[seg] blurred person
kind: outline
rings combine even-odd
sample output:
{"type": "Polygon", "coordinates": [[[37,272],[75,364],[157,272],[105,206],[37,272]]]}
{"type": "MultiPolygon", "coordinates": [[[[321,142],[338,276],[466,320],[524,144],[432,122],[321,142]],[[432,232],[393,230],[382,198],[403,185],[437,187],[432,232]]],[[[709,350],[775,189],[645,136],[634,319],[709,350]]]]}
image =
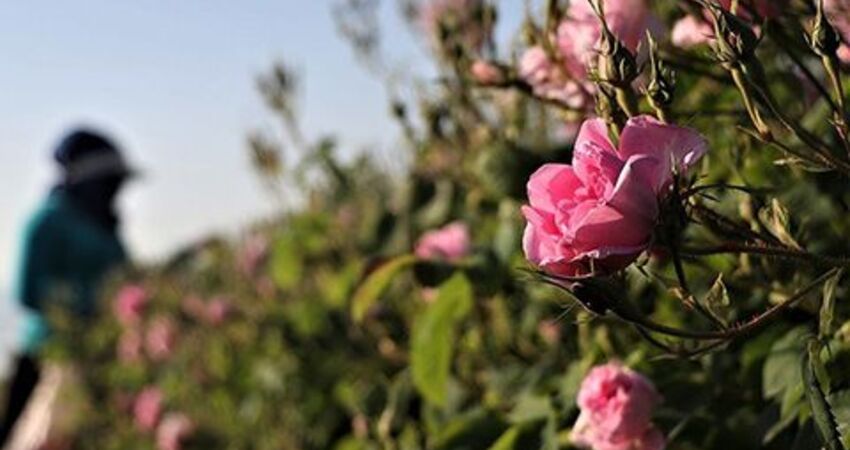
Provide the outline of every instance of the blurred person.
{"type": "Polygon", "coordinates": [[[91,317],[95,313],[97,292],[106,275],[126,262],[126,252],[118,231],[120,221],[115,206],[117,196],[127,180],[135,174],[125,161],[118,146],[108,138],[94,130],[78,129],[67,134],[56,147],[53,156],[60,169],[60,179],[28,223],[23,236],[22,252],[18,275],[17,299],[26,308],[22,348],[16,359],[9,381],[5,412],[0,431],[0,447],[6,444],[42,376],[38,353],[50,332],[45,315],[49,308],[60,307],[81,318],[91,317]]]}

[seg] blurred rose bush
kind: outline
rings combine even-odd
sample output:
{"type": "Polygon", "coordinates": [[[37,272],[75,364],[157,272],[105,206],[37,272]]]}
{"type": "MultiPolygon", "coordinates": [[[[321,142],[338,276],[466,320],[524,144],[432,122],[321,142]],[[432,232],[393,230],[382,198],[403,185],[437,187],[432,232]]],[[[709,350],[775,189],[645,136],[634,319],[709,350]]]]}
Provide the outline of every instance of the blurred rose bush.
{"type": "Polygon", "coordinates": [[[404,139],[383,166],[370,154],[338,159],[333,139],[304,137],[293,101],[297,79],[282,65],[260,80],[260,91],[285,128],[284,143],[260,134],[249,139],[256,174],[283,208],[279,217],[255,225],[237,240],[208,239],[174,256],[170,261],[122,275],[104,292],[102,315],[92,324],[55,317],[60,331],[48,352],[79,367],[90,412],[81,420],[76,447],[106,449],[538,449],[593,448],[598,450],[850,448],[850,318],[842,272],[848,262],[850,146],[847,112],[847,16],[843,1],[725,2],[614,0],[532,2],[520,30],[500,30],[498,5],[487,1],[399,0],[433,58],[439,77],[413,80],[409,96],[399,96],[397,73],[381,50],[374,2],[348,0],[338,3],[334,15],[361,59],[391,86],[392,111],[404,139]],[[499,47],[501,32],[516,31],[510,48],[499,47]],[[302,157],[291,162],[283,148],[296,148],[302,157]]]}

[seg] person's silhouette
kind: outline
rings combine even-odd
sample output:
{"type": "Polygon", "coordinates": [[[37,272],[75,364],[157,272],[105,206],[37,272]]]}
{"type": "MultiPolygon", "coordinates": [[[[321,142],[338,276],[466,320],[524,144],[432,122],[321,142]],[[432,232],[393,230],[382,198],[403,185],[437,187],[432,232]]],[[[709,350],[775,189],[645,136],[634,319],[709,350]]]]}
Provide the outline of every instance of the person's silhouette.
{"type": "Polygon", "coordinates": [[[44,314],[49,303],[59,306],[82,318],[94,314],[97,291],[105,275],[126,261],[125,249],[118,235],[118,217],[115,210],[115,200],[123,184],[134,173],[125,162],[118,147],[109,139],[94,131],[81,129],[71,132],[61,140],[54,153],[54,158],[61,168],[61,179],[29,222],[24,234],[19,272],[17,296],[27,311],[23,333],[23,348],[17,358],[9,383],[5,414],[0,429],[0,447],[7,441],[40,378],[39,350],[50,333],[44,314]]]}

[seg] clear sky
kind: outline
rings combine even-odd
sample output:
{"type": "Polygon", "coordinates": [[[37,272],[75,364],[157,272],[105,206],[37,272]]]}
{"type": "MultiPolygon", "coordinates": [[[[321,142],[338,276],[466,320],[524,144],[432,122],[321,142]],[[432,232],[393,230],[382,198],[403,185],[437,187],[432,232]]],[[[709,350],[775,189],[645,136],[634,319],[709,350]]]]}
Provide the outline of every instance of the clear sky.
{"type": "MultiPolygon", "coordinates": [[[[255,89],[255,79],[276,61],[285,61],[302,76],[303,91],[299,102],[303,128],[309,138],[332,132],[349,152],[371,147],[391,156],[400,135],[388,117],[387,99],[382,84],[358,65],[347,43],[338,34],[330,11],[337,0],[81,0],[31,0],[0,3],[0,139],[0,330],[0,354],[12,346],[14,307],[9,297],[17,256],[19,235],[26,218],[49,189],[54,173],[49,151],[66,129],[79,124],[102,128],[120,141],[131,159],[147,173],[145,179],[129,187],[121,202],[125,214],[124,235],[135,259],[153,260],[213,232],[233,233],[253,221],[274,212],[272,202],[250,171],[244,138],[251,129],[276,130],[276,124],[255,89]]],[[[414,72],[427,72],[426,47],[405,28],[394,0],[382,0],[380,12],[384,49],[394,63],[414,72]]],[[[502,0],[499,33],[504,38],[516,30],[525,0],[502,0]]]]}

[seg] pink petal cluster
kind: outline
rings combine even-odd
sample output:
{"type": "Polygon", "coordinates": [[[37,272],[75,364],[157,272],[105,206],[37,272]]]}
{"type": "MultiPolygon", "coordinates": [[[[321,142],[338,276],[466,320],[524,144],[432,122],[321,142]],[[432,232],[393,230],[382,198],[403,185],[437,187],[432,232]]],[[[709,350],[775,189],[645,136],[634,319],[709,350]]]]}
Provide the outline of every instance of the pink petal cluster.
{"type": "MultiPolygon", "coordinates": [[[[714,37],[714,30],[709,13],[706,11],[703,17],[697,17],[689,15],[681,19],[674,25],[671,35],[671,39],[674,45],[683,48],[689,48],[711,42],[714,37]]],[[[753,9],[761,18],[775,18],[781,14],[780,5],[785,0],[755,0],[747,6],[743,0],[734,13],[745,20],[751,21],[753,18],[749,11],[753,9]]],[[[733,0],[718,0],[723,9],[730,10],[733,0]]]]}
{"type": "Polygon", "coordinates": [[[156,426],[159,420],[162,411],[163,399],[163,395],[159,388],[153,386],[149,386],[140,392],[136,397],[133,407],[134,420],[137,427],[143,431],[152,431],[156,426]]]}
{"type": "Polygon", "coordinates": [[[618,148],[612,144],[605,122],[601,119],[586,120],[580,130],[574,147],[572,164],[545,164],[532,175],[527,186],[530,205],[522,207],[527,222],[522,242],[527,260],[550,274],[569,277],[616,271],[628,266],[650,245],[653,231],[659,216],[659,204],[669,191],[674,169],[683,174],[707,152],[707,143],[696,131],[663,123],[649,116],[640,116],[629,120],[621,133],[618,148]]]}
{"type": "Polygon", "coordinates": [[[592,369],[583,381],[578,396],[577,402],[581,412],[573,428],[571,439],[575,445],[596,450],[662,450],[666,444],[664,436],[652,423],[653,411],[661,399],[652,383],[643,376],[616,363],[609,363],[592,369]]]}
{"type": "Polygon", "coordinates": [[[118,321],[125,325],[130,325],[138,323],[141,319],[145,307],[148,302],[148,295],[146,291],[142,286],[136,285],[126,285],[118,292],[114,306],[114,313],[118,321]]]}
{"type": "Polygon", "coordinates": [[[186,414],[180,413],[168,413],[163,419],[156,431],[156,436],[157,448],[160,450],[180,450],[185,440],[194,432],[195,426],[192,420],[186,414]]]}
{"type": "Polygon", "coordinates": [[[145,334],[145,348],[147,353],[151,360],[160,362],[168,359],[173,352],[176,345],[176,328],[173,321],[169,318],[165,317],[158,317],[149,324],[145,334]]]}
{"type": "Polygon", "coordinates": [[[225,322],[232,312],[232,307],[230,302],[226,299],[222,297],[214,297],[207,305],[205,315],[207,322],[208,323],[213,326],[218,326],[225,322]]]}
{"type": "Polygon", "coordinates": [[[117,350],[118,357],[121,362],[128,363],[138,362],[142,359],[144,343],[142,335],[136,328],[129,328],[124,330],[119,340],[117,350]]]}
{"type": "Polygon", "coordinates": [[[457,34],[453,37],[471,50],[480,50],[487,38],[489,31],[478,18],[484,6],[483,0],[427,0],[418,11],[418,19],[423,30],[434,42],[440,43],[441,27],[448,25],[457,34]]]}
{"type": "MultiPolygon", "coordinates": [[[[564,19],[558,26],[555,38],[555,46],[559,54],[560,63],[553,62],[541,46],[535,46],[526,50],[519,62],[519,74],[533,89],[537,96],[562,102],[572,107],[579,108],[588,102],[593,89],[591,84],[587,82],[587,67],[597,53],[597,46],[601,33],[601,24],[588,1],[571,1],[567,10],[564,19]]],[[[646,0],[606,0],[604,4],[606,20],[611,31],[632,51],[636,51],[647,30],[658,30],[657,19],[652,14],[646,0]]]]}
{"type": "Polygon", "coordinates": [[[846,64],[850,64],[850,0],[825,0],[824,6],[831,23],[835,26],[842,38],[842,44],[838,50],[838,57],[846,64]]]}
{"type": "Polygon", "coordinates": [[[456,262],[462,259],[468,255],[470,251],[470,237],[468,228],[463,222],[453,222],[439,229],[426,232],[421,237],[417,243],[415,249],[415,254],[418,258],[430,260],[444,260],[452,262],[456,262]]]}

